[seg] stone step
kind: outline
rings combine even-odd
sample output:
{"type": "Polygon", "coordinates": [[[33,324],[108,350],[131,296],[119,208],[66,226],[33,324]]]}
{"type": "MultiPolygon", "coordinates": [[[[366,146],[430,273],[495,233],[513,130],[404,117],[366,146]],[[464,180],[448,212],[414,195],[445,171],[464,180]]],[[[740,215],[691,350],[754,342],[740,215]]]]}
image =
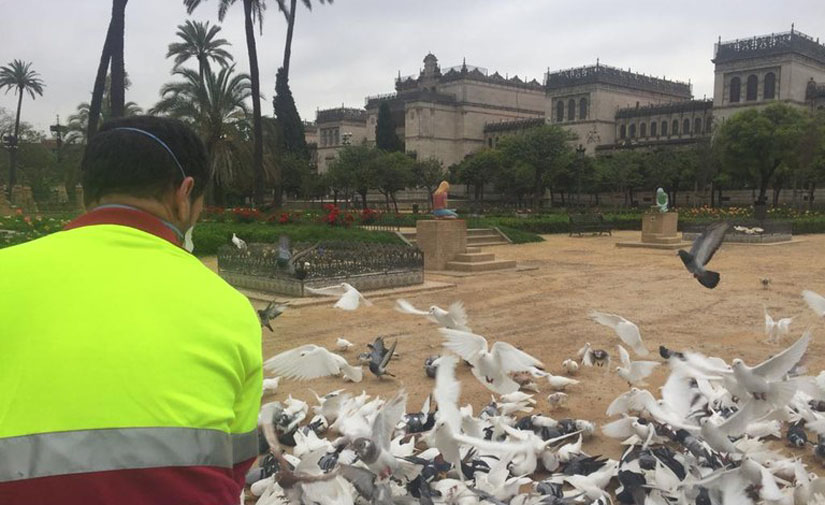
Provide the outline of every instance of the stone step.
{"type": "Polygon", "coordinates": [[[471,253],[457,254],[453,261],[461,262],[474,263],[494,261],[495,259],[495,253],[490,253],[479,252],[475,253],[471,253]]]}
{"type": "Polygon", "coordinates": [[[496,230],[489,228],[471,228],[467,230],[467,237],[478,235],[497,234],[496,230]]]}
{"type": "Polygon", "coordinates": [[[489,247],[494,246],[509,245],[509,242],[503,241],[498,241],[494,242],[484,242],[472,243],[471,245],[475,248],[489,247]]]}
{"type": "Polygon", "coordinates": [[[480,247],[467,247],[465,251],[466,253],[470,254],[482,252],[480,247]]]}
{"type": "Polygon", "coordinates": [[[493,260],[495,261],[476,262],[472,262],[451,261],[446,264],[446,269],[467,272],[479,272],[501,270],[515,268],[516,266],[516,261],[512,260],[493,260]]]}
{"type": "Polygon", "coordinates": [[[478,246],[483,243],[509,243],[503,239],[499,236],[477,236],[475,237],[468,237],[467,242],[468,246],[478,246]]]}

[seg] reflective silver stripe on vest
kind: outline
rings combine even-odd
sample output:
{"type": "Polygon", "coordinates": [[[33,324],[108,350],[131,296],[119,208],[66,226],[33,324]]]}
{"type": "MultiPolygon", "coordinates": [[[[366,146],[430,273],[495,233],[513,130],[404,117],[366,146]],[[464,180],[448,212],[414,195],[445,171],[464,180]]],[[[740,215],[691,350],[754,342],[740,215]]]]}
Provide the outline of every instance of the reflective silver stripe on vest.
{"type": "Polygon", "coordinates": [[[217,430],[170,427],[150,427],[88,430],[46,433],[0,439],[0,482],[58,475],[115,470],[178,466],[211,466],[230,468],[235,464],[257,456],[257,431],[232,435],[217,430]]]}

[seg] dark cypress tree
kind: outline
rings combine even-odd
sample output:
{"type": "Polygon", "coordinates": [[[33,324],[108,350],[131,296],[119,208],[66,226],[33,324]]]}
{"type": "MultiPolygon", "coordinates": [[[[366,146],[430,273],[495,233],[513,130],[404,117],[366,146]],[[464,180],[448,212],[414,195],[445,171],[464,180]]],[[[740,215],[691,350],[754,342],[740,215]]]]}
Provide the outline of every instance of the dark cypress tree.
{"type": "Polygon", "coordinates": [[[377,148],[388,152],[399,151],[403,151],[404,147],[401,141],[395,131],[395,127],[388,102],[385,101],[380,104],[377,120],[375,134],[377,148]]]}
{"type": "Polygon", "coordinates": [[[288,78],[283,68],[278,69],[276,79],[276,93],[273,99],[274,112],[281,132],[282,149],[286,152],[302,159],[308,159],[309,155],[306,142],[303,123],[298,112],[288,84],[288,78]]]}

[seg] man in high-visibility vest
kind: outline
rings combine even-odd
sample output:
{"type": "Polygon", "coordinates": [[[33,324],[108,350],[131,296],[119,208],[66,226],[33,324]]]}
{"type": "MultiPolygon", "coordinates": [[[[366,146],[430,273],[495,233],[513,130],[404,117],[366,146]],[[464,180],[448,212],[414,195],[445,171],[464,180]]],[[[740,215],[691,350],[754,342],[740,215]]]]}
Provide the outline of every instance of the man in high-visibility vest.
{"type": "Polygon", "coordinates": [[[239,503],[244,476],[257,454],[256,426],[261,394],[261,333],[258,318],[249,301],[191,255],[191,231],[203,206],[204,191],[210,178],[206,149],[195,133],[180,121],[151,117],[132,117],[109,122],[89,141],[82,164],[82,178],[88,212],[71,222],[65,230],[0,252],[0,504],[227,505],[239,503]]]}

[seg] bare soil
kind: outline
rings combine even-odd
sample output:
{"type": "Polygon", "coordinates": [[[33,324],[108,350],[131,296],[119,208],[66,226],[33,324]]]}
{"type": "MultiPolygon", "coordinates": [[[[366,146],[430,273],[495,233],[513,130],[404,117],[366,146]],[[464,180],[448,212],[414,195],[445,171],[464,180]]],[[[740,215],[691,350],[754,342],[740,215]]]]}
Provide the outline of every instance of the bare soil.
{"type": "MultiPolygon", "coordinates": [[[[739,356],[752,365],[776,353],[782,347],[764,343],[762,304],[776,317],[796,316],[787,345],[810,326],[816,329],[806,364],[813,375],[825,368],[825,329],[803,302],[800,293],[804,288],[825,293],[825,235],[804,236],[799,243],[772,246],[724,245],[710,263],[722,275],[721,284],[712,291],[700,286],[684,268],[674,251],[617,248],[615,242],[638,240],[639,232],[618,232],[612,237],[589,237],[545,236],[546,242],[490,248],[499,257],[538,267],[532,271],[495,273],[462,278],[427,276],[457,284],[456,289],[409,297],[410,302],[422,309],[434,304],[445,307],[455,300],[464,301],[473,331],[492,341],[505,340],[542,360],[550,372],[562,374],[561,363],[588,341],[615,356],[618,339],[610,330],[587,319],[591,308],[620,314],[637,323],[654,360],[660,343],[674,349],[692,349],[729,360],[739,356]],[[771,278],[769,289],[762,288],[761,278],[771,278]]],[[[435,325],[423,318],[395,312],[393,299],[382,299],[373,306],[347,313],[323,305],[290,310],[273,322],[274,334],[264,328],[263,351],[265,359],[285,350],[308,343],[334,348],[336,338],[343,337],[357,345],[344,355],[352,362],[378,334],[398,339],[399,358],[389,369],[398,377],[379,380],[365,370],[364,381],[355,384],[332,378],[303,382],[282,380],[280,390],[263,401],[282,400],[289,395],[305,400],[314,400],[310,389],[322,394],[338,388],[387,397],[403,386],[410,395],[409,411],[416,410],[434,385],[423,371],[424,358],[441,352],[442,339],[435,325]]],[[[546,399],[550,387],[542,383],[536,411],[558,418],[568,417],[588,419],[600,425],[607,420],[604,413],[610,401],[629,387],[611,371],[583,367],[576,377],[582,384],[568,388],[569,401],[566,407],[551,411],[546,399]]],[[[462,404],[471,403],[476,412],[492,398],[490,394],[462,364],[456,372],[462,384],[462,404]]],[[[584,448],[591,454],[620,455],[620,445],[598,433],[584,448]]],[[[656,394],[667,375],[667,367],[663,366],[651,377],[649,389],[656,394]]]]}

